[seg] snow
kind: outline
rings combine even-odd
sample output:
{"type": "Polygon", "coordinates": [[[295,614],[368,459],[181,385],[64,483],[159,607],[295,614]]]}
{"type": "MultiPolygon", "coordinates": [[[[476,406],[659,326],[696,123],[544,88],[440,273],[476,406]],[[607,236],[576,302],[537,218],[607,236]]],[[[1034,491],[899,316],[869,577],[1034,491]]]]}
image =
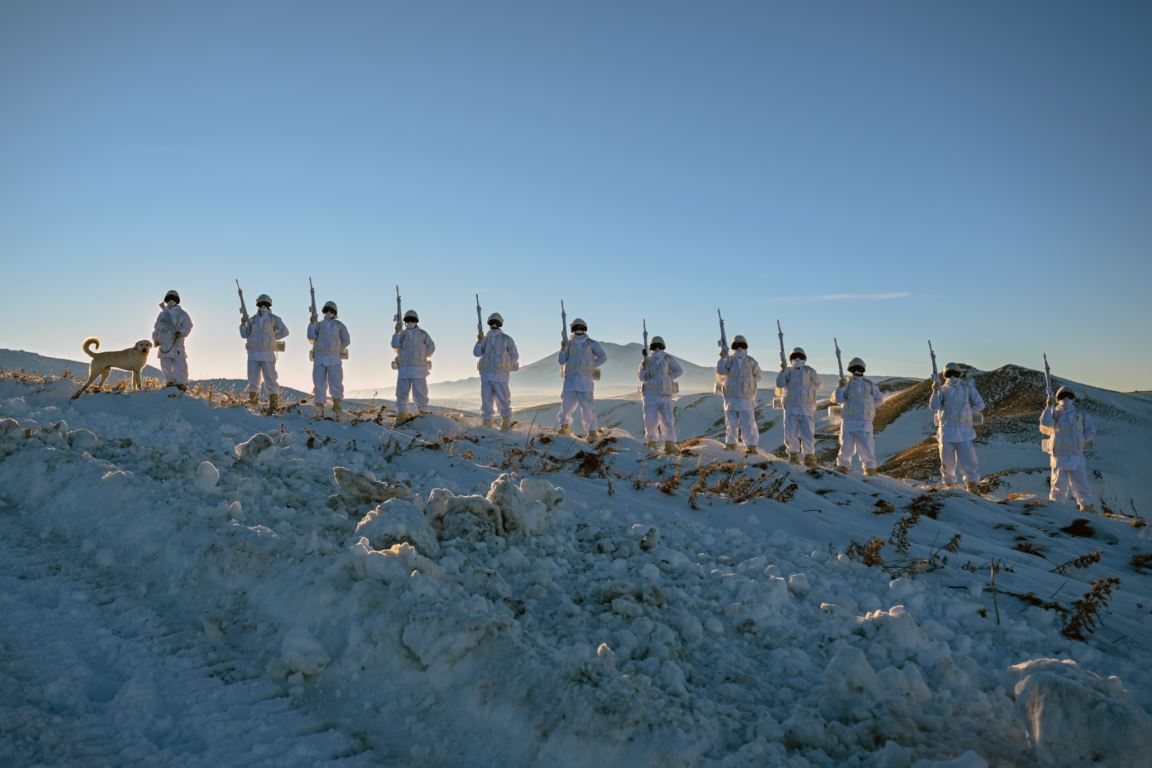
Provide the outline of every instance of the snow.
{"type": "MultiPolygon", "coordinates": [[[[1064,532],[1079,515],[1074,508],[1025,496],[995,500],[878,477],[801,470],[768,456],[736,458],[708,439],[677,456],[649,456],[634,432],[618,425],[600,449],[542,432],[527,419],[509,434],[480,428],[478,417],[427,415],[395,431],[370,420],[318,421],[296,412],[268,418],[168,391],[93,395],[70,401],[71,385],[0,382],[0,680],[0,762],[16,764],[278,765],[836,766],[1138,765],[1150,752],[1152,582],[1127,561],[1148,546],[1131,518],[1092,517],[1090,539],[1064,532]],[[1067,609],[1100,577],[1122,579],[1086,643],[1064,637],[1052,601],[1067,609]],[[849,543],[891,538],[897,519],[930,507],[908,530],[909,549],[883,548],[889,572],[847,556],[849,543]],[[1100,562],[1058,573],[1053,567],[1097,549],[1100,562]],[[1043,557],[1014,548],[1021,535],[1043,544],[1043,557]],[[940,549],[958,533],[956,552],[940,549]],[[993,593],[989,566],[1000,564],[993,593]]],[[[1126,478],[1135,498],[1148,497],[1144,478],[1126,478]]],[[[1134,466],[1147,444],[1127,444],[1134,466]]]]}

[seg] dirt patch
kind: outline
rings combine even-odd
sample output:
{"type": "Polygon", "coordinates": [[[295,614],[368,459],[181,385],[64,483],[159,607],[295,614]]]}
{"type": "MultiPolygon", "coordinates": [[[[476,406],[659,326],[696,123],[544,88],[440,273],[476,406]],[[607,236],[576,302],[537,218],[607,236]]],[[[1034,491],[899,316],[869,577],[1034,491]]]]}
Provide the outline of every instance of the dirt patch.
{"type": "Polygon", "coordinates": [[[1060,529],[1063,532],[1071,536],[1090,538],[1095,537],[1095,531],[1092,527],[1089,520],[1084,518],[1077,518],[1069,525],[1060,529]]]}

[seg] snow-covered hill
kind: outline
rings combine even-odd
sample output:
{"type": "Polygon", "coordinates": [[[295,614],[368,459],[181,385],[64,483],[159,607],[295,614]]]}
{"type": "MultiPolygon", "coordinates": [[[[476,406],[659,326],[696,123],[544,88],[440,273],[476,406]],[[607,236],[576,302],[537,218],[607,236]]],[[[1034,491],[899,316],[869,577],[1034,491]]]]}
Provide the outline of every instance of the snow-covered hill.
{"type": "MultiPolygon", "coordinates": [[[[0,369],[12,371],[25,371],[43,376],[59,377],[67,373],[83,382],[87,375],[88,365],[86,361],[46,357],[36,353],[20,350],[0,349],[0,369]]],[[[132,374],[114,369],[108,380],[110,385],[118,383],[122,379],[132,374]]],[[[164,374],[157,368],[149,364],[142,371],[143,376],[162,378],[164,374]]],[[[105,347],[102,351],[107,351],[112,348],[105,347]]]]}
{"type": "MultiPolygon", "coordinates": [[[[1144,521],[1129,513],[1082,518],[1073,506],[1051,504],[1029,493],[991,498],[932,490],[920,481],[802,470],[770,457],[736,457],[705,436],[675,457],[648,456],[634,434],[636,402],[603,402],[604,420],[620,425],[597,447],[548,433],[525,412],[512,434],[486,430],[471,416],[428,415],[394,431],[367,410],[354,423],[319,422],[295,411],[272,419],[165,390],[69,398],[74,385],[0,379],[0,724],[0,762],[19,765],[346,766],[376,765],[475,766],[828,766],[1139,765],[1152,749],[1152,584],[1144,521]]],[[[1096,413],[1133,463],[1108,465],[1107,477],[1145,495],[1148,442],[1130,443],[1114,426],[1140,416],[1121,395],[1102,393],[1096,413]]],[[[683,433],[714,434],[715,397],[680,398],[683,433]]],[[[920,410],[910,405],[883,431],[896,436],[920,410]]]]}

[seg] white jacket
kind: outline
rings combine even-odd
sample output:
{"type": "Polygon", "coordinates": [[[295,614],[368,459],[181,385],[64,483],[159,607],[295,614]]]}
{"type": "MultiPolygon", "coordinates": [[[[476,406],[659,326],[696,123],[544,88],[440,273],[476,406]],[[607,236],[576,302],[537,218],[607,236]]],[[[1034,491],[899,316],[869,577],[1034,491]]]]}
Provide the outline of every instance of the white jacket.
{"type": "Polygon", "coordinates": [[[345,325],[336,318],[331,318],[309,323],[307,330],[307,338],[313,342],[313,357],[314,363],[324,365],[332,365],[341,364],[342,353],[350,344],[350,336],[345,325]]]}
{"type": "Polygon", "coordinates": [[[429,334],[417,326],[410,329],[405,329],[393,334],[391,345],[397,356],[394,363],[398,371],[399,378],[427,378],[431,367],[431,357],[435,351],[435,345],[429,334]]]}
{"type": "Polygon", "coordinates": [[[286,337],[289,332],[280,317],[262,308],[254,316],[250,316],[247,322],[241,321],[240,330],[240,336],[247,340],[246,345],[249,361],[276,361],[276,342],[286,337]]]}
{"type": "Polygon", "coordinates": [[[491,328],[485,336],[483,340],[476,343],[473,352],[474,356],[480,358],[477,362],[477,368],[481,375],[482,380],[491,381],[509,381],[509,373],[519,369],[519,355],[514,340],[500,329],[491,328]]]}
{"type": "Polygon", "coordinates": [[[676,387],[674,381],[682,375],[683,369],[677,360],[663,350],[651,351],[642,362],[637,374],[638,380],[642,383],[641,388],[643,397],[670,396],[676,393],[676,387]]]}
{"type": "Polygon", "coordinates": [[[934,391],[930,399],[929,406],[937,415],[938,427],[938,436],[941,442],[967,442],[975,439],[976,433],[972,423],[972,413],[984,410],[985,404],[973,384],[959,377],[952,377],[945,380],[945,384],[934,391]]]}
{"type": "Polygon", "coordinates": [[[729,400],[748,400],[754,404],[759,382],[762,377],[762,372],[758,362],[743,349],[738,349],[728,356],[720,358],[716,367],[717,373],[724,377],[723,384],[723,393],[727,406],[729,400]]]}
{"type": "Polygon", "coordinates": [[[189,315],[177,304],[170,308],[163,309],[159,314],[155,322],[152,339],[162,357],[178,357],[185,356],[185,339],[191,332],[193,325],[189,315]]]}
{"type": "Polygon", "coordinates": [[[583,334],[573,334],[569,339],[568,345],[560,350],[557,359],[562,368],[562,374],[564,378],[563,390],[575,392],[594,392],[594,371],[607,361],[607,355],[600,343],[583,334]]]}
{"type": "Polygon", "coordinates": [[[842,415],[842,426],[844,431],[864,431],[871,430],[876,410],[883,401],[883,396],[876,384],[866,377],[850,375],[847,384],[834,390],[831,402],[843,405],[842,415]]]}
{"type": "Polygon", "coordinates": [[[1055,407],[1046,407],[1040,417],[1039,428],[1041,433],[1049,436],[1044,445],[1045,451],[1052,456],[1052,465],[1058,468],[1073,468],[1083,462],[1083,452],[1094,438],[1096,434],[1096,427],[1093,420],[1084,412],[1077,409],[1073,401],[1064,399],[1055,407]]]}
{"type": "Polygon", "coordinates": [[[782,398],[785,412],[810,416],[814,415],[817,393],[820,383],[819,378],[815,370],[806,364],[798,366],[790,366],[779,372],[776,378],[776,388],[783,390],[782,398]]]}

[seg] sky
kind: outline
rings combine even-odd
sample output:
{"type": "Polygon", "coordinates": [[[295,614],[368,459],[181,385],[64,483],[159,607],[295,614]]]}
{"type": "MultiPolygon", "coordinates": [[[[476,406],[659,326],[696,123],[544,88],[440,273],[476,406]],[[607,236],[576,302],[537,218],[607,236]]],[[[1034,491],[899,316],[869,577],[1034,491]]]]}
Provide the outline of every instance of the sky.
{"type": "Polygon", "coordinates": [[[389,346],[396,286],[437,343],[432,382],[474,376],[475,293],[486,314],[499,310],[527,362],[558,350],[561,298],[596,339],[639,342],[642,320],[680,357],[706,365],[716,358],[716,308],[766,368],[778,364],[775,320],[821,373],[835,371],[832,337],[876,375],[929,375],[928,338],[941,357],[989,370],[1010,362],[1038,368],[1046,351],[1057,375],[1117,390],[1152,389],[1152,51],[1152,5],[1145,2],[780,2],[436,1],[232,2],[0,0],[0,261],[10,321],[0,326],[0,347],[82,360],[81,341],[94,334],[111,350],[149,337],[163,293],[175,287],[196,326],[187,346],[192,378],[245,376],[235,278],[249,301],[266,292],[292,333],[279,364],[281,383],[310,390],[306,340],[309,276],[321,301],[335,300],[352,337],[345,384],[387,392],[395,383],[389,346]]]}

